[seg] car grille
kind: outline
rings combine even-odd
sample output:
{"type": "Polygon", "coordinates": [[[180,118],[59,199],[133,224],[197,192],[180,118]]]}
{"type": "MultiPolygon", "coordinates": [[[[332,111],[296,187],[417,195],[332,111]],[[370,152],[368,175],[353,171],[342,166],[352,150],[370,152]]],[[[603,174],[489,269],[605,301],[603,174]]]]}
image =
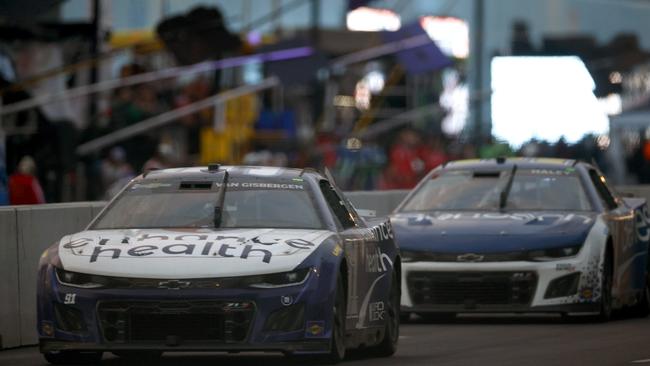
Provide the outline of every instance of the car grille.
{"type": "Polygon", "coordinates": [[[131,302],[112,302],[101,302],[98,306],[98,314],[104,340],[110,343],[145,342],[164,343],[170,346],[178,345],[182,343],[195,341],[225,343],[234,343],[246,341],[255,311],[254,303],[250,302],[198,301],[174,301],[152,302],[143,301],[131,302]]]}
{"type": "Polygon", "coordinates": [[[537,278],[534,272],[411,272],[407,278],[409,292],[414,305],[450,305],[461,306],[467,309],[474,309],[483,305],[528,306],[530,303],[536,287],[537,278]]]}
{"type": "MultiPolygon", "coordinates": [[[[413,261],[434,262],[471,262],[474,260],[463,260],[462,258],[465,253],[447,253],[425,252],[414,252],[410,255],[413,257],[413,261]]],[[[476,254],[480,256],[480,260],[476,260],[476,262],[495,262],[518,261],[526,261],[531,259],[526,251],[518,251],[514,252],[488,253],[476,254]]]]}
{"type": "Polygon", "coordinates": [[[242,282],[242,277],[207,278],[193,279],[155,279],[139,278],[117,277],[112,277],[106,276],[104,278],[107,283],[105,287],[116,289],[157,289],[161,288],[170,289],[203,289],[226,288],[242,288],[247,286],[242,282]]]}

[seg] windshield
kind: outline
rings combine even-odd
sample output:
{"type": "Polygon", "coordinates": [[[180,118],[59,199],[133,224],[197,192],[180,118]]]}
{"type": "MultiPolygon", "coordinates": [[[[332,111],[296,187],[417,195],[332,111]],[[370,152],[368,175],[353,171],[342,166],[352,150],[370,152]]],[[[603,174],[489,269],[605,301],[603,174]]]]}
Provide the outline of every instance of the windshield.
{"type": "MultiPolygon", "coordinates": [[[[214,227],[215,206],[219,198],[219,183],[209,182],[158,181],[154,182],[143,181],[132,185],[125,190],[93,225],[91,229],[154,228],[209,228],[214,227]]],[[[312,198],[308,185],[303,181],[287,183],[286,181],[231,181],[227,184],[221,216],[221,228],[285,228],[320,229],[324,227],[312,198]]]]}
{"type": "MultiPolygon", "coordinates": [[[[434,176],[418,189],[402,208],[401,212],[418,211],[455,210],[500,210],[500,196],[503,191],[511,172],[507,171],[485,172],[461,171],[450,171],[434,176]]],[[[570,173],[560,170],[521,169],[516,172],[506,199],[504,209],[509,210],[549,210],[572,211],[591,211],[591,205],[578,176],[574,173],[570,173]]]]}

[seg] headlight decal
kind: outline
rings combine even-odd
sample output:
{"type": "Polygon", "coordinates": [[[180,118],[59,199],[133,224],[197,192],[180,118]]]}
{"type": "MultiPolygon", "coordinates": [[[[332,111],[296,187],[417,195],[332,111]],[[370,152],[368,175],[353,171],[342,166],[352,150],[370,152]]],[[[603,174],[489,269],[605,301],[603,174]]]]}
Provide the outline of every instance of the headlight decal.
{"type": "MultiPolygon", "coordinates": [[[[197,288],[207,289],[226,288],[278,288],[301,285],[305,283],[311,275],[318,275],[317,268],[307,267],[291,271],[276,273],[248,276],[221,278],[212,278],[188,279],[183,281],[184,285],[182,289],[197,288]]],[[[176,280],[129,278],[125,277],[112,277],[72,272],[59,268],[55,268],[55,275],[59,283],[66,286],[88,289],[119,288],[156,288],[179,289],[181,287],[161,287],[161,283],[165,282],[178,281],[176,280]]]]}
{"type": "Polygon", "coordinates": [[[81,288],[92,289],[107,287],[109,284],[110,279],[108,277],[85,274],[67,271],[60,268],[56,268],[55,271],[58,282],[64,285],[68,286],[81,288]]]}
{"type": "Polygon", "coordinates": [[[582,246],[581,244],[576,246],[571,246],[539,250],[529,252],[528,256],[530,261],[549,261],[556,260],[562,258],[574,257],[578,254],[582,246]]]}
{"type": "Polygon", "coordinates": [[[312,270],[311,268],[304,268],[298,270],[287,272],[264,275],[248,277],[248,287],[261,288],[278,288],[299,285],[305,283],[309,277],[312,270]]]}

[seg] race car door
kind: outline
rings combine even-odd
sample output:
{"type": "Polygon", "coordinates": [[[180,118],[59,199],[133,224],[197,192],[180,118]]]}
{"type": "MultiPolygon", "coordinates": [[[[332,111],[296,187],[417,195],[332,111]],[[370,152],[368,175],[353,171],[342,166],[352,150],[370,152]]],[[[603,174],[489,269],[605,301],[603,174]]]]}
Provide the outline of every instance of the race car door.
{"type": "Polygon", "coordinates": [[[345,257],[348,267],[348,292],[346,317],[347,315],[346,329],[350,330],[366,328],[367,326],[382,322],[383,313],[378,313],[376,308],[381,307],[377,300],[379,292],[374,290],[379,278],[383,273],[373,270],[372,262],[377,258],[372,256],[378,252],[378,243],[372,239],[370,230],[366,228],[364,223],[347,203],[342,194],[326,180],[321,180],[319,184],[322,192],[342,230],[340,234],[343,242],[345,257]]]}
{"type": "Polygon", "coordinates": [[[647,260],[647,243],[640,243],[637,239],[635,216],[635,208],[627,205],[625,201],[615,196],[607,185],[604,176],[594,169],[589,169],[589,176],[606,210],[605,218],[608,222],[608,226],[612,236],[614,248],[614,271],[613,294],[616,298],[623,299],[630,296],[634,296],[639,289],[643,287],[647,260]]]}

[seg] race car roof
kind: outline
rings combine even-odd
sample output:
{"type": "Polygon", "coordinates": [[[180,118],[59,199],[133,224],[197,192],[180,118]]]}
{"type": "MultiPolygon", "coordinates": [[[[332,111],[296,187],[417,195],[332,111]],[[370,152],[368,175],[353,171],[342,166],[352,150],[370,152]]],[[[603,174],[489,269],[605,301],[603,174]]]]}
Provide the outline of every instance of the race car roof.
{"type": "Polygon", "coordinates": [[[579,165],[584,166],[590,166],[589,164],[579,161],[571,159],[545,158],[527,158],[516,157],[512,158],[482,159],[475,159],[461,160],[450,162],[440,168],[445,169],[479,170],[484,169],[509,169],[516,164],[518,168],[527,169],[563,169],[569,167],[574,167],[579,165]]]}
{"type": "Polygon", "coordinates": [[[255,176],[260,178],[265,177],[271,179],[289,179],[304,176],[311,176],[317,179],[321,179],[322,175],[315,170],[310,168],[302,169],[278,167],[260,166],[221,166],[216,170],[210,170],[205,166],[200,167],[188,167],[153,170],[143,174],[138,178],[155,179],[210,179],[214,174],[225,170],[233,177],[255,176]]]}

